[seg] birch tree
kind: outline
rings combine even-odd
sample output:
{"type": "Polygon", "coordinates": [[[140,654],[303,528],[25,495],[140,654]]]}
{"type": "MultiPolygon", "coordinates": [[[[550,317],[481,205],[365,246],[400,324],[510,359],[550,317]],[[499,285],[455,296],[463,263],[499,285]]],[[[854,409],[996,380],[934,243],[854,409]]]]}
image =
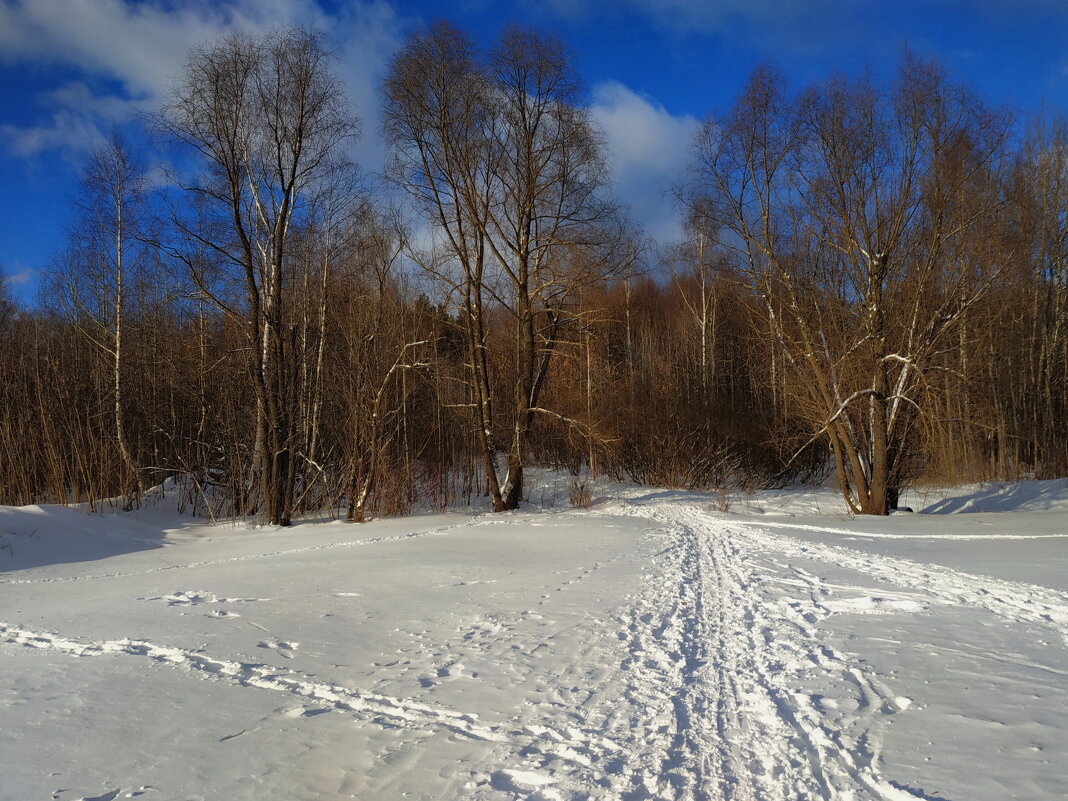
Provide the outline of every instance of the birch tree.
{"type": "Polygon", "coordinates": [[[384,129],[392,154],[391,177],[411,196],[420,211],[444,240],[445,257],[441,262],[434,256],[421,259],[422,266],[444,282],[457,307],[464,336],[471,402],[488,490],[495,510],[504,509],[497,466],[485,314],[487,250],[485,238],[485,211],[493,190],[484,159],[484,128],[493,123],[483,100],[487,81],[470,38],[451,25],[439,23],[428,32],[413,35],[394,59],[384,87],[385,112],[384,129]]]}
{"type": "Polygon", "coordinates": [[[288,29],[257,37],[233,36],[192,52],[174,96],[157,119],[162,132],[197,155],[205,173],[179,183],[198,208],[198,216],[172,215],[180,241],[172,251],[186,262],[199,294],[242,325],[247,341],[250,373],[256,396],[256,434],[250,480],[252,502],[271,524],[289,525],[293,509],[301,426],[296,419],[297,393],[292,320],[285,299],[301,261],[291,258],[290,233],[306,211],[305,202],[310,189],[337,170],[348,169],[342,148],[356,132],[356,121],[348,112],[340,84],[332,69],[332,58],[320,36],[301,29],[288,29]],[[211,282],[204,264],[214,265],[230,282],[211,282]]]}
{"type": "Polygon", "coordinates": [[[143,234],[145,190],[144,170],[118,135],[114,132],[110,139],[93,153],[81,182],[81,189],[76,203],[77,215],[71,229],[62,271],[67,309],[78,330],[103,358],[108,381],[114,441],[121,465],[121,483],[125,509],[131,508],[145,489],[127,431],[128,405],[126,395],[126,330],[130,298],[144,260],[143,234]]]}

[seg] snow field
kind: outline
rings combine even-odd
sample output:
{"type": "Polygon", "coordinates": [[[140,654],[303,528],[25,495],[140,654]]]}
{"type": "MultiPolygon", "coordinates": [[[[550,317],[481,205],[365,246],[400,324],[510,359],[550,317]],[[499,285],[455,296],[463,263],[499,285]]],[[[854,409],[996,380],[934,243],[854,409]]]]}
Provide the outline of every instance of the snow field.
{"type": "Polygon", "coordinates": [[[0,528],[14,545],[0,583],[0,671],[14,678],[0,689],[0,799],[303,799],[358,798],[741,801],[1059,798],[1068,793],[1068,599],[1058,574],[1067,544],[1060,510],[983,515],[994,527],[975,558],[971,541],[939,527],[932,515],[898,516],[882,521],[712,513],[708,497],[617,488],[590,509],[486,515],[452,514],[352,525],[310,522],[285,531],[234,526],[207,527],[156,513],[89,518],[67,509],[0,510],[0,528]],[[976,573],[973,562],[995,567],[997,553],[1005,566],[997,577],[976,573]]]}

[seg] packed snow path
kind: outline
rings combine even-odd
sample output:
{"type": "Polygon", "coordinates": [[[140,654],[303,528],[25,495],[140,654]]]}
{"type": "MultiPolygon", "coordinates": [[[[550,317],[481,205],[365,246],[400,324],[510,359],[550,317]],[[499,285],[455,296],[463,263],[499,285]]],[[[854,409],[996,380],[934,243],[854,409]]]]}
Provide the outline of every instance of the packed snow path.
{"type": "MultiPolygon", "coordinates": [[[[1063,590],[879,552],[864,542],[930,540],[930,520],[906,519],[865,536],[861,520],[832,527],[716,513],[697,495],[630,491],[591,510],[388,520],[362,527],[315,523],[286,532],[207,529],[168,533],[163,548],[123,519],[120,534],[100,518],[85,518],[80,536],[132,545],[103,559],[51,564],[0,574],[0,667],[12,686],[0,689],[0,799],[368,799],[679,799],[743,801],[1058,798],[1068,794],[1068,595],[1063,590]]],[[[0,521],[21,553],[48,547],[49,514],[41,513],[31,542],[22,510],[10,510],[0,521]]],[[[79,523],[67,510],[52,510],[66,526],[79,523]]],[[[1068,548],[1068,538],[1054,533],[1040,535],[1068,548]]]]}

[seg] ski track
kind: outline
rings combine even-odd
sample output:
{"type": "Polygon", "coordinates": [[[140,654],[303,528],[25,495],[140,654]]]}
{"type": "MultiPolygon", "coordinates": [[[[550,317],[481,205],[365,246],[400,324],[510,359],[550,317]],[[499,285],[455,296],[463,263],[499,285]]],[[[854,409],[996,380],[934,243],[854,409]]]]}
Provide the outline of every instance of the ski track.
{"type": "Polygon", "coordinates": [[[960,534],[914,534],[862,531],[849,528],[782,522],[772,519],[767,521],[737,521],[743,525],[750,525],[824,533],[829,533],[839,536],[851,538],[902,540],[949,541],[986,541],[1060,539],[1068,538],[1068,534],[1061,533],[1043,534],[1017,534],[995,533],[960,534]]]}
{"type": "MultiPolygon", "coordinates": [[[[645,675],[633,682],[639,704],[662,708],[673,701],[674,720],[659,737],[667,758],[659,771],[649,771],[646,783],[618,797],[742,801],[802,799],[914,799],[912,795],[893,786],[879,775],[880,728],[885,716],[899,711],[889,689],[849,658],[821,644],[811,610],[799,610],[787,603],[769,603],[769,577],[747,564],[752,550],[742,531],[687,507],[632,508],[632,512],[668,524],[677,542],[664,555],[675,562],[665,572],[677,581],[663,582],[665,597],[647,599],[647,605],[660,609],[660,623],[641,634],[635,654],[642,654],[645,675]],[[840,675],[862,696],[855,718],[831,722],[813,699],[790,689],[789,676],[815,666],[840,675]]],[[[655,741],[658,734],[653,730],[644,736],[655,741]]]]}
{"type": "MultiPolygon", "coordinates": [[[[834,564],[864,573],[881,582],[918,591],[930,600],[945,604],[978,607],[1014,623],[1025,623],[1052,629],[1068,642],[1068,594],[1047,587],[968,573],[950,568],[889,556],[868,554],[849,547],[800,541],[761,530],[763,525],[732,521],[740,535],[761,551],[777,553],[788,558],[801,558],[834,564]]],[[[812,603],[827,612],[821,601],[821,579],[795,567],[794,572],[813,590],[812,603]]]]}
{"type": "Polygon", "coordinates": [[[835,613],[913,613],[934,603],[979,608],[1013,623],[1051,629],[1068,641],[1068,595],[1046,587],[997,579],[893,557],[871,555],[848,547],[805,542],[765,530],[776,523],[726,520],[707,514],[697,505],[626,503],[608,510],[653,519],[670,529],[676,542],[661,556],[672,561],[655,580],[662,585],[637,604],[660,609],[660,625],[640,632],[634,652],[652,655],[643,670],[662,673],[633,681],[639,703],[661,709],[667,696],[677,697],[675,739],[666,748],[671,769],[661,771],[659,781],[647,782],[645,795],[633,792],[621,798],[716,799],[870,799],[894,801],[922,798],[888,781],[880,772],[883,731],[890,717],[906,710],[912,700],[898,695],[863,662],[826,645],[819,623],[835,613]],[[856,710],[840,712],[824,707],[822,697],[792,690],[790,678],[813,668],[854,689],[856,710]],[[794,564],[794,560],[828,563],[860,572],[889,589],[838,587],[794,564]],[[851,590],[857,597],[837,601],[830,598],[837,589],[851,590]]]}
{"type": "MultiPolygon", "coordinates": [[[[340,686],[302,673],[139,640],[86,641],[0,623],[0,642],[81,657],[117,655],[145,658],[215,680],[297,696],[309,704],[350,714],[358,721],[444,731],[490,744],[489,755],[474,767],[460,797],[474,799],[509,797],[534,801],[636,801],[658,799],[665,801],[906,801],[920,798],[881,775],[883,733],[889,719],[911,705],[861,660],[828,646],[820,622],[839,612],[897,614],[918,612],[935,603],[979,608],[1010,622],[1052,629],[1068,640],[1068,596],[1048,588],[973,575],[952,569],[792,538],[767,531],[779,523],[723,520],[692,504],[625,502],[600,511],[646,518],[658,526],[645,534],[638,550],[568,570],[556,586],[546,586],[538,606],[624,557],[645,559],[641,582],[608,619],[551,624],[535,609],[512,615],[485,613],[464,620],[450,638],[435,632],[411,633],[413,643],[371,676],[380,688],[415,676],[423,689],[470,677],[470,664],[498,667],[504,692],[528,692],[512,719],[493,722],[438,704],[340,686]],[[855,696],[843,709],[797,690],[796,677],[813,670],[855,696]],[[834,585],[796,563],[834,563],[896,590],[834,585]],[[543,675],[538,659],[556,646],[573,656],[558,675],[543,675]]],[[[399,536],[341,542],[126,573],[3,581],[20,584],[120,577],[439,535],[473,523],[469,521],[399,536]]],[[[282,653],[298,644],[268,639],[259,646],[282,653]]],[[[156,599],[186,604],[188,592],[156,599]]]]}

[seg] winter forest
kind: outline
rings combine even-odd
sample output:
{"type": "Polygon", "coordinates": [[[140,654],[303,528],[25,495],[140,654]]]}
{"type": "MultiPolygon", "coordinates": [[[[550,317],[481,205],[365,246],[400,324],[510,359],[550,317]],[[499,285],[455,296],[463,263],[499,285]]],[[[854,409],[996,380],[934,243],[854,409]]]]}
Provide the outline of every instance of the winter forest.
{"type": "Polygon", "coordinates": [[[92,155],[67,229],[35,304],[16,303],[9,286],[0,297],[0,504],[65,503],[135,507],[149,488],[171,481],[180,507],[202,517],[252,516],[282,526],[310,511],[353,521],[470,504],[508,511],[524,500],[526,471],[541,466],[570,472],[573,504],[589,504],[587,481],[605,477],[670,488],[756,490],[831,479],[840,490],[842,511],[884,516],[907,486],[1068,476],[1068,130],[1062,117],[990,105],[944,68],[904,50],[892,80],[845,74],[797,87],[771,66],[756,68],[730,105],[705,119],[668,203],[686,223],[683,245],[652,242],[612,193],[603,140],[570,53],[547,32],[512,27],[487,47],[443,21],[410,36],[391,61],[381,90],[382,126],[372,131],[349,113],[328,39],[300,27],[221,38],[191,51],[166,103],[140,120],[153,151],[131,147],[118,132],[92,155]],[[355,137],[382,137],[389,156],[382,174],[366,172],[348,156],[355,137]]]}
{"type": "Polygon", "coordinates": [[[0,225],[0,801],[1046,801],[1068,798],[1068,122],[1068,7],[1058,0],[853,2],[506,0],[0,0],[0,159],[9,203],[0,225]]]}

